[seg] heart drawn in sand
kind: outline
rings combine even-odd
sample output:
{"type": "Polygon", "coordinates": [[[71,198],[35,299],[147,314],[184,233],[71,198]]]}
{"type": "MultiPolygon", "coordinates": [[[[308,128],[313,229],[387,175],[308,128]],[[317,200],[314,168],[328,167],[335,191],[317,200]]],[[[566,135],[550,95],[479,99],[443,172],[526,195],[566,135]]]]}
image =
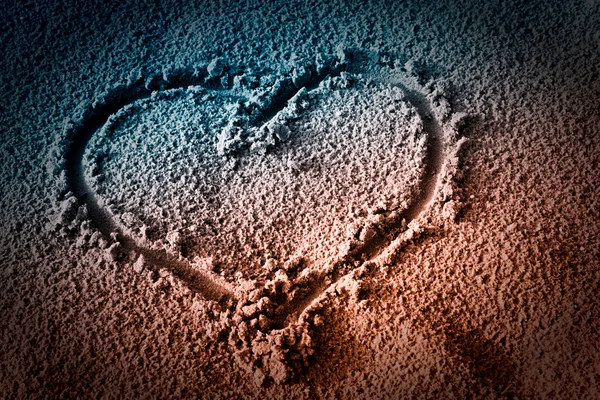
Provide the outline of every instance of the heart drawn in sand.
{"type": "MultiPolygon", "coordinates": [[[[248,346],[241,338],[247,336],[246,320],[256,330],[272,335],[284,331],[330,284],[379,253],[406,227],[406,224],[426,212],[437,190],[444,154],[441,126],[432,114],[432,107],[414,80],[407,80],[402,74],[373,64],[339,62],[309,67],[288,76],[255,75],[222,67],[217,74],[214,67],[196,74],[183,71],[169,77],[148,77],[117,88],[103,99],[98,100],[69,134],[72,141],[66,155],[66,171],[71,191],[87,208],[89,218],[104,235],[117,237],[122,250],[144,257],[144,263],[155,269],[167,269],[209,300],[224,301],[235,309],[240,329],[246,334],[234,337],[233,347],[248,346]]],[[[261,351],[249,362],[271,371],[271,376],[282,376],[279,354],[270,368],[261,351]]],[[[306,332],[296,346],[306,342],[306,332]]]]}
{"type": "Polygon", "coordinates": [[[87,203],[90,214],[102,231],[120,233],[126,246],[137,250],[158,265],[171,269],[210,298],[219,298],[242,281],[265,282],[276,277],[292,278],[326,270],[378,234],[389,213],[409,209],[422,184],[431,133],[423,129],[422,111],[412,105],[402,84],[373,75],[342,72],[348,65],[333,64],[319,70],[308,68],[301,80],[294,76],[258,76],[241,73],[225,80],[222,76],[176,76],[167,81],[147,79],[121,89],[98,104],[77,133],[66,164],[74,193],[87,203]]]}

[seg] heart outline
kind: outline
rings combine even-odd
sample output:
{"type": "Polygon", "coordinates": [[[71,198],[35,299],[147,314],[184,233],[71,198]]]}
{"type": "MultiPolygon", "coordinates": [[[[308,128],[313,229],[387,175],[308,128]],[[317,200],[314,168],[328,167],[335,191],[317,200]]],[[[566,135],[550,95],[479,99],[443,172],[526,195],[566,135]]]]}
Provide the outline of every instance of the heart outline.
{"type": "MultiPolygon", "coordinates": [[[[133,84],[117,86],[102,99],[94,103],[83,117],[80,123],[76,124],[68,134],[71,141],[66,153],[65,167],[71,191],[80,202],[86,205],[89,218],[106,237],[115,231],[124,250],[131,250],[144,256],[147,263],[155,265],[169,265],[173,273],[209,300],[221,301],[225,298],[231,298],[234,291],[219,278],[189,267],[181,260],[165,251],[150,250],[132,236],[125,233],[108,210],[104,210],[95,198],[93,191],[85,180],[82,162],[86,146],[97,131],[119,110],[138,100],[152,96],[155,92],[176,89],[185,89],[191,86],[200,86],[214,90],[223,90],[208,82],[210,77],[207,71],[197,71],[191,74],[189,70],[172,71],[170,77],[152,75],[144,79],[140,76],[133,84]]],[[[422,96],[414,89],[409,89],[404,83],[397,81],[395,85],[400,87],[420,115],[424,125],[423,130],[427,136],[427,151],[424,175],[429,176],[438,175],[441,167],[441,128],[435,120],[427,118],[431,111],[422,96]]],[[[431,179],[420,185],[420,191],[431,194],[425,201],[413,202],[402,214],[402,218],[410,223],[433,197],[435,180],[431,179]]],[[[344,63],[341,67],[327,68],[317,74],[307,86],[315,86],[328,76],[337,76],[343,71],[352,71],[344,63]]],[[[355,252],[365,254],[365,247],[381,247],[377,240],[355,252]]],[[[282,97],[292,97],[287,92],[282,97]]],[[[373,254],[368,254],[367,259],[373,258],[373,254]]],[[[291,308],[298,312],[298,307],[291,308]]]]}
{"type": "MultiPolygon", "coordinates": [[[[169,267],[171,272],[208,300],[215,301],[230,309],[248,300],[236,297],[235,289],[219,278],[193,268],[186,262],[163,250],[149,249],[137,242],[133,236],[125,234],[108,210],[103,209],[94,197],[93,191],[85,181],[83,167],[83,157],[87,145],[96,132],[104,125],[110,116],[129,104],[150,96],[157,91],[198,86],[216,90],[206,69],[192,73],[188,70],[173,71],[170,76],[151,75],[145,79],[140,75],[132,84],[116,86],[105,98],[89,107],[78,122],[72,125],[67,131],[68,147],[65,154],[65,169],[69,188],[81,204],[86,206],[89,219],[100,232],[107,237],[116,232],[123,249],[144,256],[146,263],[159,268],[169,267]]],[[[327,271],[312,277],[305,283],[309,289],[302,297],[281,304],[281,316],[275,320],[273,332],[280,331],[301,318],[308,308],[318,302],[327,289],[357,268],[356,264],[363,265],[381,255],[399,237],[408,223],[419,219],[429,211],[439,190],[446,145],[442,125],[434,115],[433,108],[416,79],[397,72],[392,76],[387,70],[386,83],[395,85],[404,92],[409,103],[415,108],[423,123],[423,130],[426,135],[426,147],[425,164],[418,190],[419,194],[404,210],[383,210],[388,217],[393,216],[386,226],[392,226],[395,232],[379,234],[332,264],[327,271]]],[[[343,64],[337,68],[327,69],[321,74],[317,74],[317,80],[321,80],[330,75],[338,75],[343,71],[358,73],[365,72],[364,66],[359,64],[349,65],[343,64]]],[[[371,75],[375,76],[374,71],[382,68],[370,64],[371,75]]]]}

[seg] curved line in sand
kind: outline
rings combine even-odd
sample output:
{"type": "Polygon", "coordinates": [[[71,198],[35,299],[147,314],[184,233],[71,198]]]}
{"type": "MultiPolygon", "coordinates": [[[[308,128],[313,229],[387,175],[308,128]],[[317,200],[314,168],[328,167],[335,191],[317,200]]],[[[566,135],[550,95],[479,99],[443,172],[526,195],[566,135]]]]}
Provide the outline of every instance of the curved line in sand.
{"type": "MultiPolygon", "coordinates": [[[[123,250],[143,255],[146,264],[156,270],[164,268],[186,282],[192,290],[203,295],[206,299],[216,301],[235,299],[234,291],[222,279],[207,272],[197,270],[180,257],[176,257],[165,250],[153,249],[143,244],[118,223],[110,211],[102,207],[85,178],[83,160],[86,148],[92,138],[107,122],[111,115],[116,114],[119,110],[136,101],[149,98],[154,92],[175,89],[185,89],[191,86],[200,86],[208,89],[223,90],[206,83],[207,73],[195,76],[173,76],[169,81],[156,77],[150,85],[145,85],[142,79],[126,87],[120,87],[108,96],[108,102],[90,108],[82,122],[73,128],[68,134],[70,142],[65,155],[66,160],[65,165],[69,188],[81,204],[85,204],[89,218],[97,229],[107,238],[116,233],[123,250]]],[[[266,122],[285,106],[289,100],[302,89],[288,87],[281,93],[275,95],[272,106],[264,112],[261,120],[253,122],[266,122]]],[[[315,75],[304,88],[313,88],[328,76],[340,75],[341,70],[327,69],[315,75]]]]}
{"type": "Polygon", "coordinates": [[[92,189],[85,180],[83,157],[88,144],[96,132],[100,130],[110,117],[124,107],[138,100],[150,97],[153,91],[170,89],[183,88],[202,83],[204,76],[190,80],[174,80],[170,82],[161,81],[156,83],[157,87],[149,88],[145,86],[143,81],[139,81],[121,90],[122,93],[115,94],[113,100],[89,110],[87,118],[71,132],[71,141],[66,153],[66,175],[69,183],[70,189],[79,201],[87,207],[88,217],[99,231],[106,237],[116,233],[123,250],[143,255],[147,265],[155,269],[166,268],[176,276],[185,281],[191,289],[202,294],[206,299],[218,301],[232,297],[231,290],[225,286],[218,283],[206,273],[194,269],[187,263],[163,250],[152,249],[139,244],[134,238],[126,234],[121,226],[116,222],[112,213],[100,205],[92,189]]]}
{"type": "MultiPolygon", "coordinates": [[[[395,224],[388,224],[384,232],[380,232],[367,242],[362,243],[355,255],[336,262],[328,273],[318,276],[312,280],[307,291],[299,298],[293,299],[283,306],[283,312],[274,319],[277,330],[283,328],[313,304],[318,302],[328,288],[333,286],[345,276],[360,266],[375,259],[392,244],[393,240],[403,232],[397,229],[417,219],[428,212],[436,194],[444,160],[444,145],[442,125],[436,120],[431,106],[419,84],[397,73],[381,80],[388,84],[394,85],[402,89],[408,101],[416,110],[423,123],[423,131],[426,135],[426,144],[425,165],[421,180],[418,186],[418,194],[411,202],[394,220],[399,222],[395,224]]],[[[386,212],[398,211],[394,209],[386,212]]]]}
{"type": "MultiPolygon", "coordinates": [[[[108,102],[89,109],[82,123],[73,128],[69,135],[71,141],[66,153],[66,174],[71,191],[81,203],[86,205],[89,219],[100,232],[107,237],[116,233],[122,248],[126,251],[143,255],[147,265],[156,270],[165,268],[188,284],[190,289],[200,294],[208,300],[220,301],[235,300],[234,291],[220,278],[194,268],[186,261],[163,250],[149,248],[131,236],[115,220],[111,212],[100,205],[93,191],[85,179],[83,157],[87,146],[94,134],[100,130],[110,117],[124,107],[136,101],[150,97],[153,92],[172,89],[184,89],[191,86],[200,86],[210,89],[215,89],[205,83],[206,74],[197,77],[184,76],[174,77],[168,82],[163,79],[156,79],[149,88],[141,80],[127,87],[121,87],[108,102]]],[[[397,86],[403,90],[407,99],[415,108],[423,123],[423,130],[427,138],[426,142],[427,146],[423,176],[418,188],[419,194],[406,209],[402,211],[398,220],[408,223],[427,211],[435,195],[444,155],[443,136],[440,124],[433,116],[430,104],[418,85],[396,74],[385,78],[385,83],[397,86]]],[[[323,294],[328,287],[334,284],[354,268],[348,268],[349,261],[358,261],[373,260],[394,240],[389,230],[397,230],[397,226],[376,236],[356,249],[352,259],[336,263],[330,272],[313,279],[307,292],[302,296],[282,304],[282,312],[275,319],[275,329],[281,328],[289,323],[289,317],[300,314],[323,294]]],[[[339,74],[340,70],[319,74],[308,87],[313,87],[328,76],[339,74]]],[[[287,100],[277,101],[277,106],[285,107],[287,100]]],[[[272,110],[264,114],[273,115],[277,110],[272,110]]],[[[293,97],[297,90],[288,97],[293,97]]]]}

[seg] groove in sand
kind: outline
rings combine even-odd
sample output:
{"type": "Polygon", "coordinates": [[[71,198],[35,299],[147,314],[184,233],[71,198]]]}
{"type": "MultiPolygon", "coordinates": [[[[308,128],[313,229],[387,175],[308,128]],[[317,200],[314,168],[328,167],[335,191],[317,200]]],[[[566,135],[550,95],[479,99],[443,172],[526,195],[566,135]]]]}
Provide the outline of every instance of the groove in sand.
{"type": "MultiPolygon", "coordinates": [[[[444,160],[444,146],[442,126],[435,118],[430,104],[421,90],[418,84],[414,83],[398,74],[386,77],[385,82],[401,88],[410,104],[415,108],[423,123],[423,131],[427,135],[426,146],[425,165],[418,189],[418,194],[395,220],[402,222],[386,226],[385,232],[380,232],[367,242],[363,243],[355,255],[335,264],[329,273],[314,278],[310,285],[309,291],[299,298],[294,299],[284,306],[284,311],[275,320],[277,328],[281,329],[321,297],[328,288],[336,284],[341,278],[354,270],[357,261],[362,265],[368,261],[373,260],[384,251],[401,232],[399,228],[403,225],[411,222],[427,212],[437,191],[437,187],[444,160]]],[[[388,213],[396,210],[387,210],[388,213]]]]}

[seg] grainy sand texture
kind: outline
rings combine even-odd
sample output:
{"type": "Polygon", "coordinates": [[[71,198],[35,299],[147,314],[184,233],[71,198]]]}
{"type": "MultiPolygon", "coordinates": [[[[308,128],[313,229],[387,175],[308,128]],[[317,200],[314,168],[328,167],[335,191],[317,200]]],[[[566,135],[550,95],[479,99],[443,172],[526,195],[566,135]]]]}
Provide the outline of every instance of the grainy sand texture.
{"type": "Polygon", "coordinates": [[[114,2],[10,0],[0,7],[0,316],[0,398],[252,398],[276,399],[503,398],[600,399],[600,15],[599,1],[247,1],[231,2],[183,0],[114,2]]]}

